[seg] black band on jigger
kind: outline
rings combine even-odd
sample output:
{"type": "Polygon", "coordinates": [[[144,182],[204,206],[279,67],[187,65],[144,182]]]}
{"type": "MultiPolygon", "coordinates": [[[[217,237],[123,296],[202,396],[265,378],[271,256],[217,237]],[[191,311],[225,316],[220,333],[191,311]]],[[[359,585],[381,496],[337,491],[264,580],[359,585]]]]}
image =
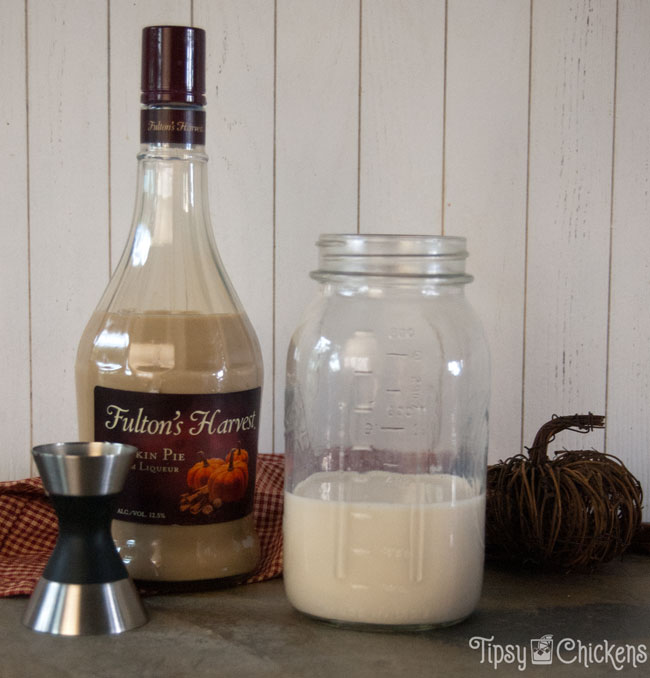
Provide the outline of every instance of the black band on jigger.
{"type": "Polygon", "coordinates": [[[116,495],[89,497],[50,495],[59,519],[59,533],[55,548],[42,575],[48,581],[71,584],[96,584],[116,581],[127,578],[127,571],[115,548],[111,535],[110,528],[115,508],[116,495]]]}

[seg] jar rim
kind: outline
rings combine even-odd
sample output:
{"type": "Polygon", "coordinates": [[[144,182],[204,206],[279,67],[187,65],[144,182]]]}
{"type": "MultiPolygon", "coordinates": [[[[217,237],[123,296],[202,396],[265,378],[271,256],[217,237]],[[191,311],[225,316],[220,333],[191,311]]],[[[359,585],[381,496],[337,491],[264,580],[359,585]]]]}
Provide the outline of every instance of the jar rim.
{"type": "Polygon", "coordinates": [[[463,284],[471,281],[472,277],[465,273],[465,260],[468,255],[465,238],[460,236],[443,236],[408,234],[365,234],[344,233],[340,234],[321,234],[316,244],[319,250],[319,268],[311,274],[316,279],[333,275],[366,275],[400,277],[418,277],[437,278],[439,282],[445,281],[451,284],[463,284]]]}
{"type": "Polygon", "coordinates": [[[343,256],[425,256],[467,258],[466,238],[461,236],[406,234],[354,233],[325,233],[320,235],[316,245],[322,250],[326,248],[331,252],[343,256]]]}

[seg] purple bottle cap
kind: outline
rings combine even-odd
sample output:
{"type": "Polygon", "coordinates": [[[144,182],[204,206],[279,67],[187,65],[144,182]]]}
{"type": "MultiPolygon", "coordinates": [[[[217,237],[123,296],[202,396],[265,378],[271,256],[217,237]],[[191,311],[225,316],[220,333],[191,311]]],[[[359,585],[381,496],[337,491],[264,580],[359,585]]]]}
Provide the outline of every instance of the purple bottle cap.
{"type": "Polygon", "coordinates": [[[205,105],[205,31],[199,28],[179,26],[150,26],[143,29],[142,38],[141,103],[146,104],[184,104],[205,105]]]}

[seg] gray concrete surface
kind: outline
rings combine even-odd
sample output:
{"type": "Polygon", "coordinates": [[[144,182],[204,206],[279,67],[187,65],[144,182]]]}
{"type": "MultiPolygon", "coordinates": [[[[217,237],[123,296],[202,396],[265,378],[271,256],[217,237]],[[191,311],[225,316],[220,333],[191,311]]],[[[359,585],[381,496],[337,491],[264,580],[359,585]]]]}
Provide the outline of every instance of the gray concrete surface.
{"type": "Polygon", "coordinates": [[[476,614],[458,626],[417,634],[373,633],[339,629],[307,618],[294,611],[285,599],[281,580],[208,593],[152,596],[145,600],[151,619],[145,627],[117,636],[64,638],[34,633],[20,624],[27,598],[0,599],[0,678],[204,678],[370,678],[462,676],[581,676],[595,678],[625,675],[650,676],[650,557],[629,555],[591,575],[546,575],[487,566],[483,596],[476,614]],[[533,665],[530,641],[551,633],[555,644],[552,665],[533,665]],[[518,660],[494,664],[510,650],[518,660]],[[617,648],[623,648],[626,660],[615,666],[617,648]],[[573,647],[565,642],[559,654],[555,650],[563,639],[573,640],[573,647]]]}

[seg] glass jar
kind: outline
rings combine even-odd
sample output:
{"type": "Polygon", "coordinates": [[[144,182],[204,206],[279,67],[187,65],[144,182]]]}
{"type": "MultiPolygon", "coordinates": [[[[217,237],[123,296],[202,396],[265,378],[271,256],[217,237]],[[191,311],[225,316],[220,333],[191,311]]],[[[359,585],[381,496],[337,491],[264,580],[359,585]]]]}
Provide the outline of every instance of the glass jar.
{"type": "Polygon", "coordinates": [[[489,355],[481,324],[464,296],[464,285],[473,279],[465,273],[465,238],[393,235],[334,235],[319,237],[319,267],[311,276],[320,283],[319,294],[306,311],[292,338],[288,354],[285,409],[286,457],[284,532],[284,582],[289,601],[303,613],[336,623],[407,629],[423,629],[456,623],[473,612],[481,593],[484,557],[485,483],[488,435],[489,355]]]}

